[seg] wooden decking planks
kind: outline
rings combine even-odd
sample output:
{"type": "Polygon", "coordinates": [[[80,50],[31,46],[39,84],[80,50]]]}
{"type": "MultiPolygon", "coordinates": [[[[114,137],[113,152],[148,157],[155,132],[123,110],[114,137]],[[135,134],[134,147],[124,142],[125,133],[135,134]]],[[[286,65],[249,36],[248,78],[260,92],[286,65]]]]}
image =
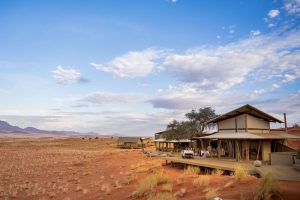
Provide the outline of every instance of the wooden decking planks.
{"type": "Polygon", "coordinates": [[[163,157],[162,159],[168,162],[178,163],[197,166],[201,167],[205,167],[209,168],[226,170],[230,171],[234,171],[236,164],[240,164],[241,165],[251,173],[255,173],[260,175],[261,176],[269,172],[271,172],[276,180],[281,180],[296,181],[300,181],[300,172],[293,168],[293,166],[275,165],[266,165],[259,167],[254,167],[252,163],[246,162],[237,162],[233,160],[227,160],[208,158],[201,159],[201,158],[188,159],[184,159],[180,157],[163,157]]]}
{"type": "Polygon", "coordinates": [[[241,165],[246,169],[250,171],[254,171],[254,168],[252,164],[240,162],[238,163],[236,161],[226,160],[222,160],[207,158],[202,159],[200,158],[188,159],[184,159],[180,157],[164,157],[166,158],[162,158],[167,162],[179,163],[197,166],[224,170],[233,171],[236,165],[236,164],[240,164],[241,165]]]}

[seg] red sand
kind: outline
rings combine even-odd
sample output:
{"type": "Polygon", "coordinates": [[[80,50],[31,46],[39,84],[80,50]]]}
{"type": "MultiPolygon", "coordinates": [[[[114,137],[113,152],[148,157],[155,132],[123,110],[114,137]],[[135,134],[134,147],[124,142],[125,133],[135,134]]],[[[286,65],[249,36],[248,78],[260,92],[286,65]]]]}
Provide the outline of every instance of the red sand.
{"type": "MultiPolygon", "coordinates": [[[[1,141],[0,146],[0,199],[82,199],[106,199],[110,200],[123,199],[130,199],[129,196],[134,192],[139,181],[154,171],[163,171],[169,175],[173,184],[173,191],[174,193],[183,188],[188,189],[183,197],[178,197],[178,199],[205,199],[205,192],[202,191],[207,187],[194,188],[192,183],[194,178],[187,175],[183,175],[183,170],[168,166],[159,167],[163,161],[158,158],[149,158],[139,150],[121,150],[116,148],[116,142],[111,139],[101,139],[83,140],[78,138],[64,139],[35,139],[25,140],[11,140],[8,142],[1,141]],[[124,177],[131,173],[132,177],[136,176],[136,180],[127,185],[123,183],[124,177]],[[109,184],[110,192],[106,192],[102,187],[109,184]],[[183,182],[176,182],[177,177],[182,177],[183,182]],[[116,187],[118,184],[120,188],[116,187]]],[[[209,187],[220,188],[219,192],[219,196],[224,199],[240,199],[241,194],[246,199],[252,199],[258,190],[259,180],[255,177],[249,177],[242,183],[235,181],[233,177],[227,176],[211,176],[209,187]],[[232,185],[224,189],[224,185],[231,181],[235,182],[232,185]]],[[[280,183],[282,190],[282,199],[299,199],[300,195],[300,182],[292,182],[282,181],[280,183]]],[[[136,199],[148,199],[145,197],[136,199]]],[[[155,190],[159,191],[160,186],[155,190]]]]}

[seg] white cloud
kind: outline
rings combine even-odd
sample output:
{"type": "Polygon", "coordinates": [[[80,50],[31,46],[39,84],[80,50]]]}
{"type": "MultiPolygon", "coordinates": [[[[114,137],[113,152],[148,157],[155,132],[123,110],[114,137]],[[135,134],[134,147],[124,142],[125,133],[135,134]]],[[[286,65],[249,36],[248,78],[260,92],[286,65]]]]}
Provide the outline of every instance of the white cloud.
{"type": "Polygon", "coordinates": [[[289,13],[287,14],[293,15],[300,16],[300,0],[285,0],[284,6],[285,10],[289,13]]]}
{"type": "Polygon", "coordinates": [[[273,23],[269,23],[271,24],[268,24],[268,28],[271,28],[276,26],[277,25],[273,23]]]}
{"type": "Polygon", "coordinates": [[[280,85],[276,84],[272,84],[272,88],[275,89],[280,88],[280,85]]]}
{"type": "Polygon", "coordinates": [[[234,27],[233,25],[229,26],[228,30],[229,28],[228,33],[230,34],[234,34],[235,32],[235,26],[234,27]]]}
{"type": "Polygon", "coordinates": [[[123,104],[136,102],[142,98],[142,96],[137,94],[121,93],[103,92],[93,92],[95,93],[91,93],[85,96],[80,98],[76,98],[75,100],[83,102],[88,102],[90,103],[102,105],[103,104],[123,104]]]}
{"type": "Polygon", "coordinates": [[[106,64],[103,64],[89,63],[93,66],[98,70],[105,72],[111,73],[119,77],[143,77],[149,74],[155,70],[158,66],[158,61],[161,57],[164,51],[152,49],[147,49],[143,51],[131,51],[121,56],[117,57],[110,61],[106,64]]]}
{"type": "Polygon", "coordinates": [[[279,17],[280,11],[277,9],[272,9],[274,10],[270,10],[268,13],[268,17],[273,18],[277,17],[278,15],[279,17]]]}
{"type": "Polygon", "coordinates": [[[292,72],[290,73],[292,74],[285,74],[284,77],[283,82],[289,82],[294,80],[300,77],[300,69],[296,69],[292,72]]]}
{"type": "Polygon", "coordinates": [[[299,123],[300,115],[300,94],[298,93],[294,93],[296,94],[293,94],[276,99],[272,99],[264,102],[259,102],[253,105],[257,105],[267,112],[268,112],[275,115],[282,119],[283,113],[287,113],[287,116],[289,124],[291,125],[294,123],[299,123]]]}
{"type": "Polygon", "coordinates": [[[59,66],[57,66],[55,70],[52,71],[52,72],[54,75],[53,76],[56,82],[59,84],[67,85],[70,84],[77,82],[88,82],[88,80],[83,78],[82,77],[79,71],[75,69],[64,69],[63,67],[59,66]]]}
{"type": "Polygon", "coordinates": [[[202,47],[198,49],[188,50],[182,54],[169,54],[165,59],[163,65],[165,69],[171,71],[181,82],[197,84],[199,88],[208,90],[215,89],[224,90],[242,82],[248,77],[257,80],[262,80],[274,78],[280,78],[281,75],[288,71],[300,68],[299,67],[300,59],[300,52],[296,50],[300,45],[300,31],[292,31],[292,32],[279,36],[274,34],[268,35],[261,35],[249,38],[233,43],[221,46],[213,47],[202,47]]]}
{"type": "Polygon", "coordinates": [[[251,36],[257,36],[261,34],[262,33],[258,30],[251,30],[250,33],[251,36]]]}

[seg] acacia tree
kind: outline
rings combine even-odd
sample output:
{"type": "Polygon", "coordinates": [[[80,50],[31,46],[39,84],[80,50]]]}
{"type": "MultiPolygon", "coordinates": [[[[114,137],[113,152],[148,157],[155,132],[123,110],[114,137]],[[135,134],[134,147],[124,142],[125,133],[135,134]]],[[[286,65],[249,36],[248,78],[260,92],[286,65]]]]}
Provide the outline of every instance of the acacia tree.
{"type": "Polygon", "coordinates": [[[193,137],[202,135],[206,127],[210,128],[208,123],[206,122],[218,116],[213,109],[209,107],[204,107],[206,108],[200,108],[198,112],[194,109],[190,112],[185,114],[185,116],[189,119],[186,121],[182,121],[180,122],[176,120],[171,121],[167,126],[164,136],[167,139],[185,139],[193,137]]]}
{"type": "Polygon", "coordinates": [[[205,128],[211,128],[211,125],[207,123],[208,121],[217,117],[219,116],[215,113],[215,110],[210,107],[203,107],[205,108],[200,108],[198,112],[194,109],[190,112],[185,114],[185,115],[189,120],[194,122],[197,128],[203,133],[205,128]]]}

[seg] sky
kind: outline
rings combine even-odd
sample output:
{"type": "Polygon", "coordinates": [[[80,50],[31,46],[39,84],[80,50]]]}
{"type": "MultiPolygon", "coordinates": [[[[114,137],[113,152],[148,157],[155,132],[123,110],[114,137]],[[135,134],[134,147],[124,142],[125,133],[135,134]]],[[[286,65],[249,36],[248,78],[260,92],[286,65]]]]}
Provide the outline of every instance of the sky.
{"type": "Polygon", "coordinates": [[[210,106],[220,115],[245,104],[250,104],[283,120],[283,113],[287,113],[288,126],[300,122],[300,0],[202,0],[129,0],[125,1],[111,0],[46,0],[42,1],[25,0],[0,0],[0,119],[21,127],[31,126],[47,130],[70,130],[103,134],[148,135],[164,130],[172,119],[185,120],[184,114],[191,110],[210,106]]]}

